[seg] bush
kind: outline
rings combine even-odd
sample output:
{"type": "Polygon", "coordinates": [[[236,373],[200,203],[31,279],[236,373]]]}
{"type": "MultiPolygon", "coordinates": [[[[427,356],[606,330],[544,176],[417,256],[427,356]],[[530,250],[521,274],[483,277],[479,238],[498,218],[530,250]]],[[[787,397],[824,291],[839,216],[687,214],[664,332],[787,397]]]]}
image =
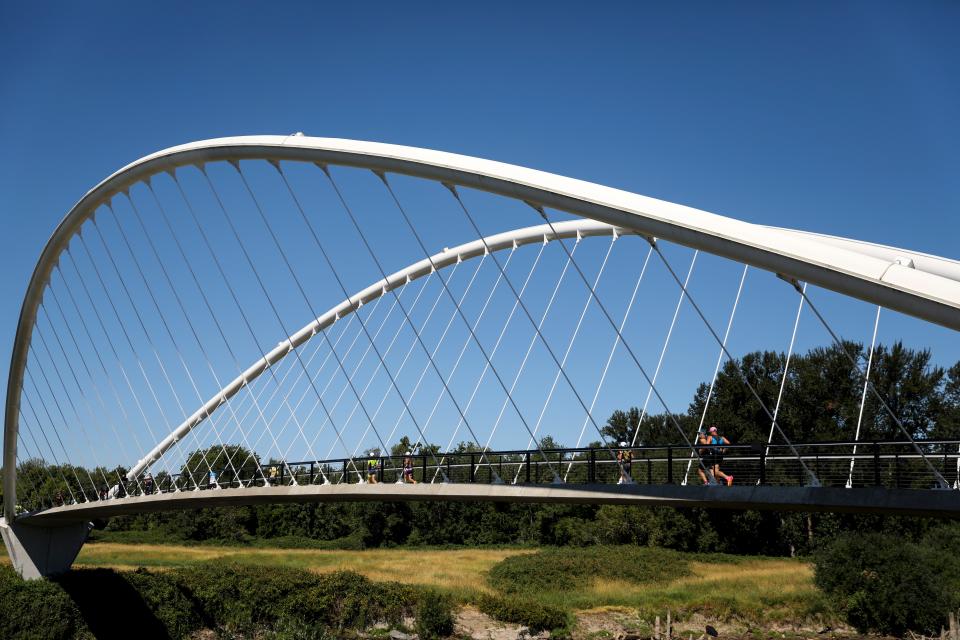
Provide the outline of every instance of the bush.
{"type": "Polygon", "coordinates": [[[420,590],[396,583],[375,583],[351,571],[320,575],[297,569],[257,567],[226,563],[211,563],[162,573],[152,573],[142,569],[134,572],[118,572],[107,569],[73,570],[52,580],[24,581],[9,567],[0,566],[0,638],[53,639],[115,637],[118,616],[137,621],[138,637],[163,638],[184,638],[201,628],[221,629],[228,636],[245,635],[282,640],[317,640],[344,636],[343,630],[359,631],[379,623],[396,624],[417,611],[435,638],[452,632],[452,603],[438,595],[420,597],[420,590]]]}
{"type": "Polygon", "coordinates": [[[315,582],[306,589],[299,591],[286,601],[281,612],[281,618],[288,620],[297,619],[334,629],[363,629],[378,623],[397,624],[405,617],[413,614],[417,593],[413,588],[397,583],[375,583],[360,575],[352,572],[343,571],[315,577],[315,582]]]}
{"type": "Polygon", "coordinates": [[[111,630],[115,627],[118,611],[127,618],[137,620],[139,632],[146,637],[183,637],[198,626],[200,618],[192,602],[169,576],[149,573],[145,569],[134,572],[118,572],[107,569],[83,569],[68,572],[55,577],[51,580],[71,600],[93,635],[97,637],[112,637],[111,630]]]}
{"type": "Polygon", "coordinates": [[[427,590],[422,594],[417,606],[416,623],[416,630],[421,640],[433,640],[450,636],[454,630],[454,609],[452,600],[448,597],[431,590],[427,590]]]}
{"type": "Polygon", "coordinates": [[[617,547],[594,547],[579,549],[557,548],[545,549],[536,553],[511,556],[500,562],[491,569],[488,580],[492,587],[510,593],[540,593],[546,591],[571,591],[584,588],[595,578],[613,578],[633,582],[638,584],[666,582],[689,574],[688,559],[679,553],[662,549],[621,546],[617,547]]]}
{"type": "Polygon", "coordinates": [[[84,622],[80,612],[67,593],[56,584],[45,580],[23,581],[11,567],[0,565],[0,637],[27,640],[67,640],[75,638],[94,638],[84,622]]]}
{"type": "Polygon", "coordinates": [[[258,538],[251,541],[252,546],[260,548],[283,549],[308,549],[331,550],[362,550],[364,546],[362,537],[356,534],[344,537],[328,540],[321,540],[299,535],[290,535],[271,538],[258,538]]]}
{"type": "Polygon", "coordinates": [[[861,632],[873,631],[888,634],[902,635],[908,630],[930,633],[938,632],[948,612],[958,605],[957,594],[950,588],[955,576],[947,575],[952,563],[945,563],[936,549],[903,541],[900,537],[874,533],[842,535],[815,555],[815,583],[854,627],[861,632]]]}
{"type": "Polygon", "coordinates": [[[513,596],[506,598],[496,595],[482,594],[478,603],[478,608],[487,615],[499,621],[519,624],[529,627],[531,631],[536,632],[550,630],[552,638],[563,634],[569,628],[571,620],[567,613],[558,608],[513,596]]]}

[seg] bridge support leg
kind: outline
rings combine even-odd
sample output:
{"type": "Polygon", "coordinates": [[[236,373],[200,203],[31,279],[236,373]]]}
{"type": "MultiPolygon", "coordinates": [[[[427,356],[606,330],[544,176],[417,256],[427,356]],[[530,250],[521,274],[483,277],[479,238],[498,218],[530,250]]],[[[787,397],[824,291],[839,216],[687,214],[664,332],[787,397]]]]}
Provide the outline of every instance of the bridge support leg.
{"type": "Polygon", "coordinates": [[[8,522],[0,517],[0,533],[14,568],[24,579],[36,579],[68,571],[93,527],[91,523],[84,522],[55,527],[42,527],[8,522]]]}

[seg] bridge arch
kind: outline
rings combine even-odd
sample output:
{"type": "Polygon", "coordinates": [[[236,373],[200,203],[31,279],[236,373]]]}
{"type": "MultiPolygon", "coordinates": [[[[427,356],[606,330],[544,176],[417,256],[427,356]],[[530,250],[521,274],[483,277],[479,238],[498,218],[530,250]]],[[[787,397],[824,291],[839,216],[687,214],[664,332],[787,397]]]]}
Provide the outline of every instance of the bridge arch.
{"type": "Polygon", "coordinates": [[[292,352],[341,319],[395,289],[443,268],[488,254],[534,243],[548,243],[560,239],[626,235],[634,232],[587,219],[533,226],[497,234],[476,240],[451,248],[447,248],[431,257],[420,260],[372,284],[329,309],[296,332],[280,341],[276,347],[252,364],[187,418],[133,466],[128,473],[128,479],[133,479],[155,462],[184,436],[210,416],[227,401],[292,352]]]}
{"type": "Polygon", "coordinates": [[[11,361],[5,410],[4,463],[5,514],[10,520],[14,516],[17,431],[20,395],[32,332],[47,283],[64,249],[97,208],[137,183],[179,168],[219,161],[238,162],[242,160],[295,161],[369,169],[379,174],[396,173],[480,190],[527,202],[536,209],[552,208],[654,238],[660,238],[832,290],[956,330],[960,329],[960,262],[896,248],[784,229],[765,227],[612,188],[513,165],[448,153],[398,145],[298,136],[249,136],[202,141],[167,149],[145,157],[117,171],[88,192],[63,219],[45,247],[33,273],[22,306],[11,361]]]}

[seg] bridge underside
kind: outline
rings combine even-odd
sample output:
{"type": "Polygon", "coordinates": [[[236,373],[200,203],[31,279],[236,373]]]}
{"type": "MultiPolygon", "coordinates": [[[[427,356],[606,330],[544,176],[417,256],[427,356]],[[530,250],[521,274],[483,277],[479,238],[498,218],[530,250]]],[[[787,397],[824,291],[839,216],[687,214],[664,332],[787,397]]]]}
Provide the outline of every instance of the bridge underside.
{"type": "Polygon", "coordinates": [[[61,526],[78,522],[140,513],[213,507],[229,507],[277,503],[373,501],[444,501],[597,504],[803,511],[823,511],[935,517],[960,519],[960,493],[954,491],[870,488],[746,486],[608,485],[602,484],[568,485],[431,484],[344,484],[281,486],[185,491],[63,506],[18,518],[19,523],[40,526],[61,526]]]}

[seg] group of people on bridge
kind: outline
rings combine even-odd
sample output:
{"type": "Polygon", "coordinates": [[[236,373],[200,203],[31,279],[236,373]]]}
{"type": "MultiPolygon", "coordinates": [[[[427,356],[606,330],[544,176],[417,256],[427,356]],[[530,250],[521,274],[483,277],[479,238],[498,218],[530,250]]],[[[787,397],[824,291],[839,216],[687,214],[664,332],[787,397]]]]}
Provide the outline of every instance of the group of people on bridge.
{"type": "MultiPolygon", "coordinates": [[[[367,461],[367,470],[366,475],[368,484],[379,484],[378,478],[382,462],[379,449],[376,448],[369,451],[370,458],[367,461]]],[[[414,465],[413,452],[409,450],[405,454],[403,462],[402,475],[397,479],[397,484],[419,484],[414,475],[414,465]]]]}
{"type": "MultiPolygon", "coordinates": [[[[718,429],[715,425],[709,427],[708,431],[699,430],[697,437],[697,452],[703,464],[698,466],[698,474],[704,485],[710,485],[709,473],[717,481],[724,481],[727,486],[732,486],[734,479],[733,475],[727,474],[720,469],[720,465],[723,461],[723,455],[726,451],[725,447],[731,444],[727,438],[719,434],[718,429]]],[[[620,448],[616,454],[621,476],[617,484],[632,484],[632,470],[633,452],[625,440],[619,443],[620,448]]]]}

